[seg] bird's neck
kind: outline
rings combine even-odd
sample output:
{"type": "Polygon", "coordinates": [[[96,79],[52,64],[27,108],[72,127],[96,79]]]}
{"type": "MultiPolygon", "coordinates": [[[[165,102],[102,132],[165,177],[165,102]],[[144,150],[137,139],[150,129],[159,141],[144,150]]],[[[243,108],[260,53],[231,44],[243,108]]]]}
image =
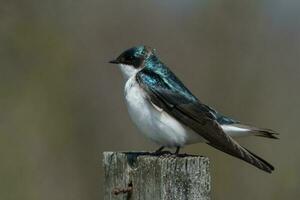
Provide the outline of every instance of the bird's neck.
{"type": "Polygon", "coordinates": [[[120,68],[125,81],[126,81],[137,74],[140,70],[141,69],[137,69],[132,66],[123,64],[120,64],[119,66],[120,68]]]}
{"type": "Polygon", "coordinates": [[[139,67],[140,68],[136,68],[133,66],[124,64],[120,64],[119,66],[123,75],[125,81],[126,81],[137,74],[141,69],[146,68],[147,68],[154,71],[159,70],[163,69],[162,68],[166,69],[165,68],[164,66],[156,56],[152,55],[143,62],[143,66],[139,67]]]}
{"type": "Polygon", "coordinates": [[[145,60],[144,64],[145,68],[151,69],[152,70],[156,70],[154,69],[159,68],[163,65],[162,64],[158,58],[154,55],[151,55],[150,57],[145,60]]]}

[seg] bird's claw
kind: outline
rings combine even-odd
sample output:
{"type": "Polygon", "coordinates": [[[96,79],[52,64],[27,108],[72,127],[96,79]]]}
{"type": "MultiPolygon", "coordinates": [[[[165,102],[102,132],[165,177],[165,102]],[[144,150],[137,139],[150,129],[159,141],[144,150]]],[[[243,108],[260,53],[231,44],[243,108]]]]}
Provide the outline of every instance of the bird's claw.
{"type": "Polygon", "coordinates": [[[168,151],[156,151],[151,154],[157,156],[168,155],[172,155],[172,152],[168,151]]]}

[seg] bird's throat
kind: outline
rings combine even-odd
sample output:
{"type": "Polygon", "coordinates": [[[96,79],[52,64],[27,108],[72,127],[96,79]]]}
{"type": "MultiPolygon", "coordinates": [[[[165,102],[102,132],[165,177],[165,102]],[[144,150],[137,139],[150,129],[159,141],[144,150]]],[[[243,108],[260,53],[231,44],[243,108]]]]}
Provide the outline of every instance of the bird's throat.
{"type": "Polygon", "coordinates": [[[119,66],[123,75],[123,76],[125,80],[126,81],[137,74],[138,71],[140,71],[140,69],[134,68],[134,67],[130,65],[120,64],[119,66]]]}

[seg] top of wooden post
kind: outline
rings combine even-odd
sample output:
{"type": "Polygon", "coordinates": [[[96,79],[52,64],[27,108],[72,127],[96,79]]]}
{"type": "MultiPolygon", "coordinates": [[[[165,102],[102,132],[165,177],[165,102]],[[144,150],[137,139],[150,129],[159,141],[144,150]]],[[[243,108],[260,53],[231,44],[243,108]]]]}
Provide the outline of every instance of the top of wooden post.
{"type": "Polygon", "coordinates": [[[105,173],[105,180],[104,184],[105,194],[105,199],[121,199],[144,200],[149,199],[153,200],[157,199],[162,200],[169,199],[202,200],[210,199],[210,192],[211,188],[210,184],[209,161],[207,157],[191,155],[181,155],[177,156],[168,154],[159,156],[146,152],[103,152],[104,157],[103,162],[105,173]]]}

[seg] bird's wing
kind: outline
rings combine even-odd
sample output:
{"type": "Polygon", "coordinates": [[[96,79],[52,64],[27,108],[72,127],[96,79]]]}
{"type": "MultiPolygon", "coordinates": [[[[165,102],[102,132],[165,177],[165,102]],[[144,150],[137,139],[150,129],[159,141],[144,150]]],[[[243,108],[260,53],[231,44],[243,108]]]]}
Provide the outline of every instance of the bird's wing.
{"type": "Polygon", "coordinates": [[[273,166],[241,146],[229,136],[225,134],[216,119],[213,113],[211,113],[207,106],[199,102],[196,98],[192,98],[190,93],[182,92],[185,88],[179,88],[169,84],[169,80],[152,71],[147,69],[142,69],[136,76],[137,81],[142,88],[146,91],[149,96],[149,101],[159,107],[182,123],[189,127],[203,137],[209,145],[240,159],[241,159],[269,173],[274,170],[273,166]]]}

